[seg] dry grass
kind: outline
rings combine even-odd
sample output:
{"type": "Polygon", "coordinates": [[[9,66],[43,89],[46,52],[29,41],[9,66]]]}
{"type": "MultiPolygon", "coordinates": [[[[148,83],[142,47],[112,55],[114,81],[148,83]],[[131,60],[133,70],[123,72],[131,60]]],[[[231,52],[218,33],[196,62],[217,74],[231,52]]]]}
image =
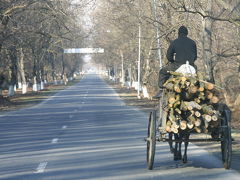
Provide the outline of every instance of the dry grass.
{"type": "Polygon", "coordinates": [[[49,85],[45,87],[45,89],[38,92],[33,92],[32,89],[28,89],[28,92],[25,94],[21,94],[21,91],[16,91],[15,95],[10,97],[7,96],[7,91],[5,91],[4,90],[2,98],[0,95],[0,113],[3,112],[10,111],[33,106],[49,98],[49,96],[53,95],[54,94],[60,90],[62,90],[71,85],[79,81],[80,80],[74,80],[76,81],[69,82],[66,86],[64,85],[49,85]]]}

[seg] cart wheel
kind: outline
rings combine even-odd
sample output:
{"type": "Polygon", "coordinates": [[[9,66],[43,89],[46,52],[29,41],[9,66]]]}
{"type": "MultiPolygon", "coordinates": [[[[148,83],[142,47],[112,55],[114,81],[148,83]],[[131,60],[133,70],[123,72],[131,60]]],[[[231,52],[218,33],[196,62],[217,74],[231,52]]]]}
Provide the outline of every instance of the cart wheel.
{"type": "Polygon", "coordinates": [[[149,118],[148,129],[147,146],[147,159],[148,169],[151,170],[153,169],[154,159],[155,154],[156,138],[156,112],[155,110],[151,112],[149,118]]]}
{"type": "Polygon", "coordinates": [[[222,113],[223,118],[222,123],[222,133],[221,137],[222,139],[221,143],[222,159],[224,166],[225,169],[229,169],[231,165],[232,149],[232,145],[231,128],[231,112],[227,106],[225,106],[222,113]]]}

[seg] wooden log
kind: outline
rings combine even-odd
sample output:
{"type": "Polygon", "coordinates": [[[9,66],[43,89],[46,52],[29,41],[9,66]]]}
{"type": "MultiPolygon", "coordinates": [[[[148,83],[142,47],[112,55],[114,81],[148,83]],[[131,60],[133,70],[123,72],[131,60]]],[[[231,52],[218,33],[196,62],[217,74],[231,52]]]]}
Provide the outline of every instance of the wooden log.
{"type": "Polygon", "coordinates": [[[217,121],[218,119],[219,118],[215,115],[214,115],[212,116],[211,117],[212,121],[217,121]]]}
{"type": "Polygon", "coordinates": [[[198,103],[199,105],[201,102],[202,101],[198,98],[194,98],[194,101],[198,103]]]}
{"type": "Polygon", "coordinates": [[[194,129],[197,133],[201,133],[202,131],[200,127],[194,127],[194,129]]]}
{"type": "Polygon", "coordinates": [[[177,134],[179,132],[178,129],[179,128],[172,127],[171,130],[173,133],[177,134]]]}
{"type": "Polygon", "coordinates": [[[172,125],[171,121],[167,121],[166,124],[166,130],[167,132],[171,132],[171,125],[172,125]]]}
{"type": "Polygon", "coordinates": [[[194,123],[196,120],[197,119],[193,116],[191,115],[187,117],[187,120],[190,122],[194,123]]]}
{"type": "Polygon", "coordinates": [[[174,104],[176,100],[175,97],[169,97],[168,100],[169,104],[174,104]]]}
{"type": "Polygon", "coordinates": [[[170,75],[179,76],[184,76],[184,74],[177,72],[172,71],[168,71],[168,73],[172,74],[170,75]]]}
{"type": "Polygon", "coordinates": [[[205,84],[203,82],[199,81],[199,86],[198,90],[199,92],[203,92],[205,90],[204,86],[205,88],[205,84]]]}
{"type": "Polygon", "coordinates": [[[177,121],[176,120],[176,118],[175,117],[173,108],[171,108],[169,113],[169,117],[168,117],[171,122],[177,121]]]}
{"type": "Polygon", "coordinates": [[[207,129],[209,126],[209,122],[204,119],[204,125],[207,129]]]}
{"type": "Polygon", "coordinates": [[[181,121],[180,122],[180,129],[185,130],[187,127],[187,121],[183,120],[181,121]]]}
{"type": "Polygon", "coordinates": [[[172,107],[175,109],[175,108],[180,107],[178,106],[182,103],[180,101],[176,101],[173,105],[172,107]]]}
{"type": "Polygon", "coordinates": [[[204,100],[205,100],[205,93],[204,92],[200,92],[198,96],[199,99],[204,100]]]}
{"type": "Polygon", "coordinates": [[[201,119],[197,118],[196,119],[194,123],[195,126],[197,127],[201,126],[202,122],[201,119]]]}
{"type": "Polygon", "coordinates": [[[199,118],[201,115],[202,114],[198,111],[195,111],[194,115],[199,118]]]}
{"type": "Polygon", "coordinates": [[[172,123],[172,127],[176,128],[177,129],[180,127],[179,122],[175,121],[173,122],[172,123]]]}
{"type": "Polygon", "coordinates": [[[214,84],[207,82],[209,83],[205,83],[205,89],[211,90],[214,89],[214,84]]]}
{"type": "Polygon", "coordinates": [[[209,91],[206,91],[206,95],[207,99],[212,99],[213,95],[213,93],[209,91]]]}
{"type": "Polygon", "coordinates": [[[188,90],[189,93],[191,94],[195,94],[196,93],[198,89],[197,86],[193,85],[191,85],[188,90]]]}
{"type": "Polygon", "coordinates": [[[213,96],[210,100],[211,103],[215,104],[219,102],[219,98],[217,96],[213,96]]]}
{"type": "Polygon", "coordinates": [[[203,107],[194,101],[189,101],[191,102],[187,101],[183,102],[185,103],[189,111],[190,110],[191,110],[195,108],[199,110],[203,109],[201,108],[203,107]]]}
{"type": "Polygon", "coordinates": [[[177,114],[182,114],[182,111],[178,108],[174,108],[175,112],[179,113],[177,114]]]}
{"type": "Polygon", "coordinates": [[[202,104],[202,109],[203,113],[210,115],[213,115],[213,107],[210,105],[204,104],[203,106],[202,104]]]}
{"type": "Polygon", "coordinates": [[[173,90],[174,86],[175,85],[171,82],[168,83],[163,86],[168,90],[173,90]]]}
{"type": "Polygon", "coordinates": [[[183,82],[184,82],[188,79],[184,76],[183,76],[180,78],[182,83],[183,82]]]}
{"type": "Polygon", "coordinates": [[[212,118],[210,115],[206,114],[203,115],[204,120],[207,120],[205,121],[209,122],[213,119],[212,118]]]}
{"type": "Polygon", "coordinates": [[[185,105],[185,101],[181,101],[180,110],[187,111],[188,109],[186,103],[185,105]]]}
{"type": "Polygon", "coordinates": [[[179,85],[180,84],[175,84],[174,87],[174,91],[178,93],[181,93],[181,89],[179,85]]]}
{"type": "Polygon", "coordinates": [[[194,126],[195,125],[191,122],[187,122],[187,125],[188,129],[192,129],[194,126]]]}
{"type": "Polygon", "coordinates": [[[166,125],[166,129],[165,127],[166,132],[171,133],[171,126],[166,125]]]}

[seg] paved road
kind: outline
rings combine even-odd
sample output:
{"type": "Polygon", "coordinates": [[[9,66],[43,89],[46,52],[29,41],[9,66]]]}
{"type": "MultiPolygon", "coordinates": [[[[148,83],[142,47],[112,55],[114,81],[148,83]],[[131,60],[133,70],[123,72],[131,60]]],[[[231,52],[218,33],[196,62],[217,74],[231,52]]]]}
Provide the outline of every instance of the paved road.
{"type": "Polygon", "coordinates": [[[55,96],[35,107],[5,114],[0,116],[0,179],[28,180],[68,180],[87,179],[110,180],[117,179],[122,180],[139,179],[149,179],[153,180],[165,179],[169,180],[176,179],[193,179],[197,180],[206,179],[210,180],[223,179],[240,180],[240,175],[232,170],[227,171],[223,169],[222,163],[217,159],[198,147],[191,145],[189,149],[189,163],[185,164],[173,161],[168,149],[167,143],[158,143],[155,167],[153,171],[146,170],[146,145],[143,139],[146,135],[147,119],[148,115],[124,104],[113,90],[102,80],[96,75],[86,75],[78,84],[56,94],[55,96]]]}

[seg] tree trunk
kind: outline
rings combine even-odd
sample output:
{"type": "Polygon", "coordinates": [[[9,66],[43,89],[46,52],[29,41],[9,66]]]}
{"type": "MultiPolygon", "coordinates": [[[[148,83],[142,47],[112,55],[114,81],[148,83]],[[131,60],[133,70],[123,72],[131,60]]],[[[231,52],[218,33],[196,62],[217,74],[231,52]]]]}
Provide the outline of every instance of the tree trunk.
{"type": "Polygon", "coordinates": [[[16,93],[14,92],[16,87],[17,81],[17,52],[16,47],[11,47],[10,50],[10,57],[11,61],[10,72],[10,79],[9,90],[8,95],[11,96],[12,96],[16,93]]]}
{"type": "Polygon", "coordinates": [[[33,74],[33,91],[39,91],[40,89],[41,78],[40,77],[39,63],[36,59],[36,57],[34,57],[34,61],[33,74]]]}
{"type": "Polygon", "coordinates": [[[125,77],[124,64],[124,58],[122,50],[120,50],[121,59],[122,67],[121,80],[123,87],[125,83],[125,77]]]}
{"type": "Polygon", "coordinates": [[[21,81],[22,94],[25,94],[27,91],[27,84],[25,76],[24,63],[24,57],[23,50],[24,49],[20,48],[20,55],[18,65],[19,69],[19,73],[21,81]]]}
{"type": "MultiPolygon", "coordinates": [[[[205,68],[208,80],[214,83],[213,69],[212,58],[212,28],[213,20],[210,18],[206,17],[202,19],[203,34],[203,38],[202,42],[203,50],[203,57],[205,64],[205,68]]],[[[212,2],[213,1],[209,0],[207,2],[207,14],[211,14],[212,10],[212,2]]]]}

